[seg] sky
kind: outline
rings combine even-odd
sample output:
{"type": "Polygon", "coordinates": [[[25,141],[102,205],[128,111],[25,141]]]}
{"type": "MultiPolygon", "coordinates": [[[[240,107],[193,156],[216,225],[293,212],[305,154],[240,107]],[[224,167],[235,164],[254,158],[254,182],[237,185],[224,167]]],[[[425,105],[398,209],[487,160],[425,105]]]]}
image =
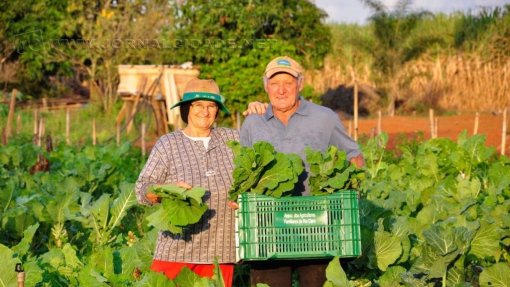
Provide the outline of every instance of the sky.
{"type": "MultiPolygon", "coordinates": [[[[363,4],[361,0],[315,0],[316,5],[324,10],[329,16],[326,21],[328,22],[365,24],[372,11],[363,4]]],[[[502,6],[506,4],[510,4],[510,0],[413,0],[411,8],[414,10],[426,10],[435,13],[442,12],[448,14],[457,11],[470,11],[474,12],[479,11],[480,7],[489,7],[502,6]]],[[[380,0],[385,5],[390,8],[399,0],[380,0]]]]}

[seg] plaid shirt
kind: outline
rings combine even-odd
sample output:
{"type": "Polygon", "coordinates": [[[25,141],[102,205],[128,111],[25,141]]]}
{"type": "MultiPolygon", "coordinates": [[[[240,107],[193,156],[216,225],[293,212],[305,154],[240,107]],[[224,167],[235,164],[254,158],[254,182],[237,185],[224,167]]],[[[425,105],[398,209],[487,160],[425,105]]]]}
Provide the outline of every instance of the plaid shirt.
{"type": "Polygon", "coordinates": [[[235,233],[234,211],[227,206],[228,191],[232,185],[233,155],[225,143],[230,140],[240,140],[237,130],[222,128],[214,128],[211,133],[211,138],[207,151],[201,141],[194,141],[185,136],[182,131],[173,132],[161,137],[153,148],[148,160],[137,181],[135,189],[138,201],[142,204],[151,204],[146,197],[147,187],[151,184],[186,182],[192,186],[199,186],[205,188],[207,192],[204,198],[209,208],[200,221],[186,229],[183,235],[176,235],[166,231],[160,231],[157,242],[154,256],[155,260],[178,262],[212,264],[216,256],[219,263],[232,263],[236,261],[234,231],[235,233]]]}

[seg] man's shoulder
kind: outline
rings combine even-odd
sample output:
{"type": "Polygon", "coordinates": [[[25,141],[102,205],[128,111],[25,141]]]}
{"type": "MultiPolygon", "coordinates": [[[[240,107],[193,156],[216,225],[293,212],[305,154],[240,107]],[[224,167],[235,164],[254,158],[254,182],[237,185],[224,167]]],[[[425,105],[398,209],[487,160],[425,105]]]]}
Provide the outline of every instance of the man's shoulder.
{"type": "Polygon", "coordinates": [[[316,116],[330,117],[334,117],[338,118],[337,114],[334,111],[327,107],[319,105],[309,101],[307,101],[306,104],[306,109],[311,115],[316,116]]]}
{"type": "Polygon", "coordinates": [[[255,114],[250,114],[245,118],[243,122],[243,126],[247,125],[247,126],[260,123],[265,121],[265,115],[255,114]]]}

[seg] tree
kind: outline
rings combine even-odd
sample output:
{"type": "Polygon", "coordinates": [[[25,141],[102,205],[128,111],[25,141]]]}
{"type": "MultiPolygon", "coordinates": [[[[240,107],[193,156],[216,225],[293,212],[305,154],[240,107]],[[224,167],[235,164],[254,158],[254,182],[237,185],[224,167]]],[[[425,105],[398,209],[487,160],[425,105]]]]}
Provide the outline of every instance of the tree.
{"type": "Polygon", "coordinates": [[[438,41],[436,37],[416,35],[415,31],[418,27],[419,21],[431,15],[428,11],[414,12],[408,11],[412,0],[399,0],[396,5],[395,10],[390,12],[380,1],[374,0],[361,0],[370,8],[375,12],[370,18],[374,35],[374,42],[366,44],[365,48],[369,51],[373,58],[373,67],[383,78],[383,82],[379,85],[385,90],[388,101],[388,113],[394,116],[395,108],[395,103],[399,96],[399,79],[401,71],[406,63],[417,58],[425,52],[434,43],[438,41]]]}
{"type": "Polygon", "coordinates": [[[184,3],[175,5],[175,37],[166,42],[165,46],[173,47],[168,57],[182,62],[189,61],[202,66],[202,76],[215,78],[227,99],[227,104],[237,111],[244,109],[249,101],[261,98],[264,94],[261,78],[266,64],[274,57],[285,54],[296,58],[309,68],[321,67],[325,54],[330,50],[330,32],[323,22],[326,13],[307,0],[274,1],[254,0],[233,1],[229,0],[210,1],[206,0],[184,1],[184,3]]]}
{"type": "Polygon", "coordinates": [[[162,0],[142,1],[97,1],[90,5],[90,1],[82,0],[70,0],[67,7],[68,14],[73,20],[72,34],[70,39],[52,51],[50,57],[59,61],[66,61],[71,63],[77,73],[84,74],[88,82],[92,99],[100,103],[104,110],[109,111],[117,99],[116,87],[118,83],[117,65],[126,63],[135,64],[156,63],[161,62],[159,39],[163,37],[172,23],[171,8],[167,1],[162,0]]]}
{"type": "Polygon", "coordinates": [[[24,92],[32,88],[49,87],[42,80],[45,74],[54,73],[58,69],[57,64],[47,59],[45,55],[50,48],[50,44],[54,39],[58,39],[65,34],[66,26],[62,23],[66,19],[65,6],[65,1],[59,0],[54,1],[46,0],[39,1],[33,0],[26,1],[0,1],[0,69],[2,76],[0,80],[6,88],[17,88],[24,92]]]}
{"type": "Polygon", "coordinates": [[[162,63],[161,54],[160,39],[168,35],[172,21],[171,5],[166,0],[130,1],[100,0],[96,1],[76,0],[42,1],[3,1],[0,5],[1,10],[7,12],[0,15],[0,42],[2,46],[1,63],[5,66],[9,63],[18,63],[20,67],[16,72],[21,91],[30,90],[30,84],[47,86],[49,76],[63,75],[88,81],[92,100],[97,103],[105,110],[109,111],[117,99],[116,86],[118,82],[117,65],[127,63],[162,63]]]}

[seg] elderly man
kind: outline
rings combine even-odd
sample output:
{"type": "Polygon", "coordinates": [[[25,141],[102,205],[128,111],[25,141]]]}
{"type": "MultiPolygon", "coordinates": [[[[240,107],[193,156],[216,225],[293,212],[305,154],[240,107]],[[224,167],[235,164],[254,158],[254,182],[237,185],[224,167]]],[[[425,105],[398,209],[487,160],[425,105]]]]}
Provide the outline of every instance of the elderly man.
{"type": "MultiPolygon", "coordinates": [[[[266,67],[263,78],[265,90],[268,95],[270,103],[264,114],[251,113],[245,120],[241,128],[240,139],[242,145],[250,146],[259,141],[266,141],[271,143],[277,151],[287,153],[297,153],[304,161],[306,157],[304,151],[305,147],[310,145],[311,149],[325,151],[331,144],[345,151],[350,162],[358,167],[364,166],[364,160],[357,143],[348,136],[341,122],[336,114],[328,108],[314,104],[302,98],[299,94],[303,87],[303,70],[300,64],[291,58],[286,56],[273,59],[266,67]]],[[[328,262],[324,260],[301,260],[299,261],[272,261],[255,263],[251,264],[250,282],[253,287],[258,283],[265,283],[271,286],[290,287],[292,283],[292,272],[295,268],[299,273],[300,286],[315,287],[322,287],[325,281],[325,270],[328,262]]],[[[304,173],[295,191],[296,195],[309,195],[309,190],[307,184],[307,173],[304,173]]]]}

